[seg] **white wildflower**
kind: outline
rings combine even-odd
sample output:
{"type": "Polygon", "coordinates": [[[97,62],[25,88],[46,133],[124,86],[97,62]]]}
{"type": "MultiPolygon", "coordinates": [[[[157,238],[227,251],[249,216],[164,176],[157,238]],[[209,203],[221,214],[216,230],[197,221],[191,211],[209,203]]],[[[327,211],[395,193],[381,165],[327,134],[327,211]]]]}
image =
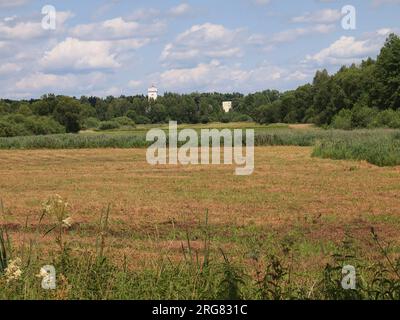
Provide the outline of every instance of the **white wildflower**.
{"type": "Polygon", "coordinates": [[[22,275],[22,271],[20,266],[21,264],[21,259],[19,258],[17,258],[13,260],[10,260],[6,269],[5,270],[5,276],[7,283],[12,282],[10,281],[18,280],[20,279],[22,275]]]}
{"type": "Polygon", "coordinates": [[[36,275],[36,277],[40,278],[44,278],[48,276],[48,272],[42,267],[40,270],[39,274],[36,275]]]}
{"type": "Polygon", "coordinates": [[[67,228],[71,228],[73,223],[73,219],[70,217],[68,217],[62,221],[63,225],[63,227],[67,228]]]}

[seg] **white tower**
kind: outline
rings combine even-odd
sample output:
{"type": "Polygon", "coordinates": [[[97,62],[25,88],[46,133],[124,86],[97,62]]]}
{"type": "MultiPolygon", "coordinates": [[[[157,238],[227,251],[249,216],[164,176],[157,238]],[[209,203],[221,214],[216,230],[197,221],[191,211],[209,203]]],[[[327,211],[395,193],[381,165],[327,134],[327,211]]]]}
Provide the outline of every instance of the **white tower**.
{"type": "Polygon", "coordinates": [[[158,96],[158,90],[153,84],[152,87],[148,89],[148,100],[155,100],[153,101],[157,100],[158,96]]]}
{"type": "Polygon", "coordinates": [[[222,105],[223,109],[226,113],[230,112],[230,111],[232,108],[232,101],[224,101],[222,105]]]}

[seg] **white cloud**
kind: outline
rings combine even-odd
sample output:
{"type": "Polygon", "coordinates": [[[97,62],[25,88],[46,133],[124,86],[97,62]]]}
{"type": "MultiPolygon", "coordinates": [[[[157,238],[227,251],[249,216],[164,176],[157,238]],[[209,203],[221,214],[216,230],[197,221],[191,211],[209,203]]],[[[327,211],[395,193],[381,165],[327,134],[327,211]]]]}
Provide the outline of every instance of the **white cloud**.
{"type": "Polygon", "coordinates": [[[41,65],[46,69],[53,70],[62,70],[70,68],[76,70],[99,69],[107,69],[120,67],[120,64],[115,59],[115,54],[111,53],[111,43],[103,41],[83,41],[72,38],[67,38],[66,40],[58,44],[51,50],[45,53],[45,55],[41,61],[41,65]]]}
{"type": "Polygon", "coordinates": [[[132,88],[137,88],[142,86],[143,85],[143,81],[139,80],[131,80],[130,82],[129,80],[128,86],[132,88]]]}
{"type": "Polygon", "coordinates": [[[254,34],[247,38],[247,44],[259,46],[263,47],[265,51],[269,51],[276,48],[277,45],[285,43],[293,42],[297,40],[302,37],[313,35],[323,34],[327,34],[333,32],[336,27],[332,24],[319,24],[306,27],[302,27],[281,31],[269,36],[262,34],[254,34]]]}
{"type": "Polygon", "coordinates": [[[379,42],[370,39],[358,40],[354,37],[350,37],[342,36],[341,38],[333,43],[328,47],[313,55],[308,55],[306,58],[306,62],[313,62],[319,65],[340,65],[349,64],[355,62],[359,62],[363,59],[365,59],[370,56],[376,54],[382,46],[383,39],[379,42]]]}
{"type": "Polygon", "coordinates": [[[18,17],[14,15],[14,16],[5,17],[3,20],[6,22],[12,22],[13,21],[18,17]]]}
{"type": "Polygon", "coordinates": [[[314,26],[302,28],[297,28],[280,32],[275,34],[271,37],[270,42],[273,44],[279,43],[290,42],[295,40],[302,36],[306,36],[312,34],[324,34],[332,32],[335,28],[335,26],[333,25],[319,24],[314,26]]]}
{"type": "Polygon", "coordinates": [[[165,25],[162,21],[147,25],[141,24],[135,21],[128,21],[120,17],[97,23],[84,24],[78,25],[71,29],[70,34],[72,37],[86,40],[115,40],[133,38],[140,38],[153,36],[157,36],[165,29],[165,25]]]}
{"type": "Polygon", "coordinates": [[[310,76],[310,74],[300,70],[299,71],[288,68],[282,68],[265,62],[253,68],[247,69],[239,64],[229,65],[225,64],[218,60],[213,60],[206,63],[202,63],[190,68],[174,68],[153,76],[148,80],[158,83],[160,87],[174,91],[194,91],[194,90],[211,92],[216,91],[220,92],[223,91],[227,92],[230,91],[251,92],[268,88],[279,88],[286,83],[296,81],[303,80],[310,76]]]}
{"type": "Polygon", "coordinates": [[[21,71],[22,67],[17,64],[13,63],[6,63],[2,65],[0,63],[0,75],[4,75],[9,74],[16,73],[20,71],[21,71]]]}
{"type": "Polygon", "coordinates": [[[325,24],[328,23],[332,23],[340,20],[342,16],[341,12],[339,10],[333,9],[325,9],[310,13],[306,13],[305,15],[299,16],[292,18],[292,22],[299,23],[321,23],[325,24]]]}
{"type": "Polygon", "coordinates": [[[41,23],[37,22],[21,22],[16,24],[12,26],[5,23],[0,22],[0,39],[21,40],[27,40],[43,36],[45,34],[45,30],[41,27],[41,23]]]}
{"type": "Polygon", "coordinates": [[[240,29],[233,30],[225,28],[224,26],[210,23],[206,23],[201,25],[195,25],[190,28],[176,37],[175,41],[166,45],[161,55],[161,60],[165,62],[177,62],[185,60],[193,60],[195,61],[213,58],[221,58],[238,57],[242,55],[242,50],[238,45],[241,32],[240,29]]]}
{"type": "Polygon", "coordinates": [[[58,44],[51,50],[46,52],[43,58],[41,59],[40,64],[44,69],[53,71],[58,70],[76,71],[108,69],[113,69],[121,67],[121,63],[117,61],[118,54],[123,52],[137,49],[148,43],[148,40],[138,40],[100,41],[84,41],[73,38],[67,38],[66,40],[58,44]]]}
{"type": "Polygon", "coordinates": [[[16,92],[29,92],[32,94],[37,93],[41,94],[45,92],[53,92],[66,94],[66,92],[72,92],[74,95],[80,92],[85,92],[93,90],[94,87],[104,84],[106,79],[104,75],[100,73],[94,73],[78,75],[70,74],[60,75],[37,72],[26,76],[16,82],[14,87],[16,92]]]}
{"type": "Polygon", "coordinates": [[[29,40],[41,37],[50,36],[64,32],[65,28],[64,23],[74,15],[68,11],[61,11],[57,13],[57,28],[55,32],[42,29],[41,19],[34,20],[30,21],[21,21],[15,22],[17,17],[10,17],[3,20],[5,22],[0,22],[0,39],[4,39],[16,41],[17,40],[29,40]]]}
{"type": "Polygon", "coordinates": [[[128,18],[128,20],[139,21],[151,20],[159,17],[161,13],[159,9],[149,8],[142,8],[136,10],[131,14],[127,16],[128,18]]]}
{"type": "Polygon", "coordinates": [[[175,16],[180,16],[185,15],[191,12],[191,7],[187,3],[183,3],[179,5],[170,9],[169,12],[170,15],[175,16]]]}

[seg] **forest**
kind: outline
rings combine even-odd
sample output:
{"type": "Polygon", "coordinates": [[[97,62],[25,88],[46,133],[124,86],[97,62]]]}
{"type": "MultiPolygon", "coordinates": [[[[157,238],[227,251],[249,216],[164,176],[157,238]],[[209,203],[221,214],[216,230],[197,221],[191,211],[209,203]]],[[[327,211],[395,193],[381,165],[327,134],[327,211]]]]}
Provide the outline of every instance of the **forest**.
{"type": "Polygon", "coordinates": [[[171,120],[190,124],[216,122],[256,122],[261,124],[282,123],[313,123],[321,127],[349,130],[363,128],[400,128],[400,37],[392,33],[387,39],[376,60],[370,58],[359,63],[341,67],[339,71],[331,75],[325,70],[317,71],[312,82],[290,91],[282,92],[270,90],[244,95],[240,93],[202,93],[180,94],[168,92],[154,101],[149,101],[145,95],[98,98],[83,96],[79,98],[47,94],[38,99],[16,101],[4,99],[0,101],[0,137],[6,137],[53,134],[62,133],[75,133],[86,129],[105,130],[134,127],[136,124],[165,123],[171,120]],[[233,101],[232,112],[225,113],[222,108],[222,101],[233,101]]]}

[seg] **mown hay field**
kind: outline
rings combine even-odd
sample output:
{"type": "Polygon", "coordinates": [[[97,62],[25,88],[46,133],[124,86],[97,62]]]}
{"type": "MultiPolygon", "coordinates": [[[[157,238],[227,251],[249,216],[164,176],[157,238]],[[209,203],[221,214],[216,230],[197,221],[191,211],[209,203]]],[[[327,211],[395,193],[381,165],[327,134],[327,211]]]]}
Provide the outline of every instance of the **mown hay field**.
{"type": "Polygon", "coordinates": [[[151,166],[146,163],[146,149],[18,150],[0,151],[0,197],[4,206],[2,224],[7,226],[15,247],[32,239],[46,251],[55,248],[54,239],[37,230],[43,202],[56,194],[67,200],[74,223],[65,235],[75,248],[87,249],[94,248],[96,239],[95,226],[102,211],[111,203],[110,230],[107,239],[107,254],[118,262],[124,258],[129,269],[150,267],[163,253],[173,260],[179,260],[182,255],[181,249],[189,237],[193,248],[201,248],[202,225],[207,211],[213,250],[223,249],[232,259],[246,263],[250,261],[249,255],[254,249],[273,253],[279,243],[289,241],[296,251],[296,273],[307,274],[324,267],[330,256],[346,239],[350,239],[373,260],[381,259],[378,249],[371,245],[370,231],[373,226],[384,243],[391,243],[391,253],[397,256],[400,251],[400,167],[379,168],[365,162],[325,160],[311,157],[312,147],[256,147],[255,152],[255,171],[252,176],[242,177],[234,175],[235,166],[151,166]]]}

